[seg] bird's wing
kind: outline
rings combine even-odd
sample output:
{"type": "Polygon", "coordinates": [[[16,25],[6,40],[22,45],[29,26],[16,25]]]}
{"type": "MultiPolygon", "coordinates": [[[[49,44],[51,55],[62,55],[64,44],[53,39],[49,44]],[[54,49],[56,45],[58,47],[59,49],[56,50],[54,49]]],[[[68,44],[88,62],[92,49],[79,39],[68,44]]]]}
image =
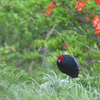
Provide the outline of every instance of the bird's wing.
{"type": "Polygon", "coordinates": [[[78,70],[80,71],[81,69],[79,64],[75,57],[72,56],[77,65],[78,70]]]}

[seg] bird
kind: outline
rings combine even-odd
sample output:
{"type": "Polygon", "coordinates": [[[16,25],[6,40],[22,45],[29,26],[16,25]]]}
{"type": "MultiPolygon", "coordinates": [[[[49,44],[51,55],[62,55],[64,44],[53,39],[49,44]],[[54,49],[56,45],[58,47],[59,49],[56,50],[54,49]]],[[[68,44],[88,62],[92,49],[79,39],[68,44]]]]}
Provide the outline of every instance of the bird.
{"type": "Polygon", "coordinates": [[[61,72],[66,74],[73,78],[77,78],[79,73],[81,69],[79,64],[75,57],[70,55],[64,54],[66,55],[61,54],[59,55],[58,56],[57,61],[57,65],[59,69],[61,72]]]}

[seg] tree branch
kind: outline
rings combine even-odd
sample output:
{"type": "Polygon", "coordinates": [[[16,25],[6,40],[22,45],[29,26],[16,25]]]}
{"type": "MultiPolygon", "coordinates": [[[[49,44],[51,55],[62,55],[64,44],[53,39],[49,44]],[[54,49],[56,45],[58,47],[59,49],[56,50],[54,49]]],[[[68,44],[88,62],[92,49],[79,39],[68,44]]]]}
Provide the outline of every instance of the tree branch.
{"type": "Polygon", "coordinates": [[[7,0],[5,4],[0,7],[2,8],[10,1],[8,0],[7,0]]]}
{"type": "MultiPolygon", "coordinates": [[[[56,23],[49,32],[45,40],[47,41],[50,36],[53,32],[55,28],[57,25],[56,23]]],[[[30,65],[27,71],[27,72],[31,72],[32,74],[32,67],[34,64],[34,60],[33,60],[30,65]]],[[[37,51],[39,53],[42,49],[42,47],[39,47],[37,51]]]]}

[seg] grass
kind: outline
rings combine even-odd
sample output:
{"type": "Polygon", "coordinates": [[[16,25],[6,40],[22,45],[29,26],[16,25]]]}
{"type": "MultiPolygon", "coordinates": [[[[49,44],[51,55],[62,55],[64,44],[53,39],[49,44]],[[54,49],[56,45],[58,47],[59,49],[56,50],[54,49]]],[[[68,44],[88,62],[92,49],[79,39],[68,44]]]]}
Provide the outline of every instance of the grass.
{"type": "MultiPolygon", "coordinates": [[[[85,76],[79,75],[79,77],[78,79],[74,79],[73,82],[68,83],[68,77],[65,79],[61,78],[63,77],[57,76],[53,71],[53,75],[44,74],[44,76],[47,80],[48,81],[44,84],[42,84],[42,85],[37,82],[31,77],[26,81],[22,82],[15,81],[11,81],[13,83],[10,83],[10,81],[2,79],[0,82],[0,100],[99,100],[100,98],[100,88],[99,84],[100,84],[99,76],[93,78],[88,75],[85,76]],[[5,93],[5,97],[4,95],[5,93]]],[[[8,78],[12,80],[13,79],[12,76],[8,78]]],[[[43,82],[44,80],[44,78],[40,80],[43,82]]]]}

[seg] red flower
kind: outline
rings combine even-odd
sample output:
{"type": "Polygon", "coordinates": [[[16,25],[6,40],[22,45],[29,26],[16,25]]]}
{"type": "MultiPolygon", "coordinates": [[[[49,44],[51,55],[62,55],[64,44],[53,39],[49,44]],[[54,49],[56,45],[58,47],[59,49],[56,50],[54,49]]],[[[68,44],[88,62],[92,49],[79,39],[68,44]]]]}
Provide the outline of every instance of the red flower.
{"type": "Polygon", "coordinates": [[[97,4],[100,4],[100,0],[95,0],[97,4]]]}
{"type": "Polygon", "coordinates": [[[99,35],[98,34],[100,30],[100,21],[96,28],[95,31],[96,29],[95,35],[99,35]]]}
{"type": "Polygon", "coordinates": [[[46,14],[48,15],[51,15],[52,11],[50,11],[46,14]]]}
{"type": "Polygon", "coordinates": [[[97,44],[100,45],[100,43],[97,44]]]}
{"type": "MultiPolygon", "coordinates": [[[[94,17],[94,19],[93,19],[93,27],[96,27],[98,23],[100,22],[100,18],[98,18],[98,16],[94,17]]],[[[100,17],[100,16],[99,16],[100,17]]]]}
{"type": "Polygon", "coordinates": [[[52,2],[54,3],[50,3],[49,6],[49,13],[48,11],[47,15],[51,15],[53,7],[54,8],[56,4],[56,2],[52,2]]]}
{"type": "Polygon", "coordinates": [[[51,10],[53,9],[49,8],[49,12],[53,11],[51,10]]]}
{"type": "Polygon", "coordinates": [[[75,8],[81,7],[85,7],[85,5],[86,3],[81,1],[77,1],[79,2],[76,2],[76,4],[75,8]]]}
{"type": "Polygon", "coordinates": [[[89,10],[91,9],[87,9],[85,10],[89,10]]]}
{"type": "Polygon", "coordinates": [[[100,30],[100,17],[99,15],[99,19],[97,15],[95,18],[94,16],[93,23],[93,27],[97,27],[95,29],[95,33],[93,34],[97,35],[98,35],[98,34],[100,30]]]}
{"type": "Polygon", "coordinates": [[[82,22],[82,20],[80,19],[77,21],[82,22]]]}
{"type": "Polygon", "coordinates": [[[55,4],[54,3],[50,3],[49,5],[49,9],[51,9],[55,7],[55,4]]]}
{"type": "Polygon", "coordinates": [[[42,11],[44,13],[46,13],[46,10],[45,12],[43,8],[42,11]]]}
{"type": "Polygon", "coordinates": [[[83,51],[84,49],[85,48],[80,49],[83,51]]]}
{"type": "Polygon", "coordinates": [[[76,10],[80,12],[82,11],[82,7],[81,7],[76,10]]]}
{"type": "Polygon", "coordinates": [[[87,17],[90,17],[90,15],[87,15],[87,17]]]}
{"type": "Polygon", "coordinates": [[[79,2],[76,2],[76,4],[75,8],[79,8],[76,10],[80,12],[82,11],[82,7],[86,7],[85,6],[86,3],[81,1],[77,1],[79,2]]]}
{"type": "Polygon", "coordinates": [[[66,43],[65,48],[68,49],[68,44],[67,45],[66,43]]]}
{"type": "Polygon", "coordinates": [[[100,23],[99,23],[96,28],[96,31],[99,31],[100,29],[100,23]]]}
{"type": "Polygon", "coordinates": [[[94,17],[94,14],[92,14],[91,17],[94,17]]]}
{"type": "Polygon", "coordinates": [[[57,3],[55,2],[51,3],[49,5],[49,11],[50,12],[46,13],[47,12],[43,10],[45,9],[42,9],[42,12],[47,14],[48,15],[51,15],[52,11],[52,10],[55,6],[57,3]]]}
{"type": "Polygon", "coordinates": [[[88,18],[87,17],[86,22],[90,22],[90,19],[88,18]]]}
{"type": "Polygon", "coordinates": [[[97,31],[93,34],[98,35],[98,31],[97,31]]]}
{"type": "Polygon", "coordinates": [[[55,5],[58,3],[54,2],[52,3],[55,5]]]}

